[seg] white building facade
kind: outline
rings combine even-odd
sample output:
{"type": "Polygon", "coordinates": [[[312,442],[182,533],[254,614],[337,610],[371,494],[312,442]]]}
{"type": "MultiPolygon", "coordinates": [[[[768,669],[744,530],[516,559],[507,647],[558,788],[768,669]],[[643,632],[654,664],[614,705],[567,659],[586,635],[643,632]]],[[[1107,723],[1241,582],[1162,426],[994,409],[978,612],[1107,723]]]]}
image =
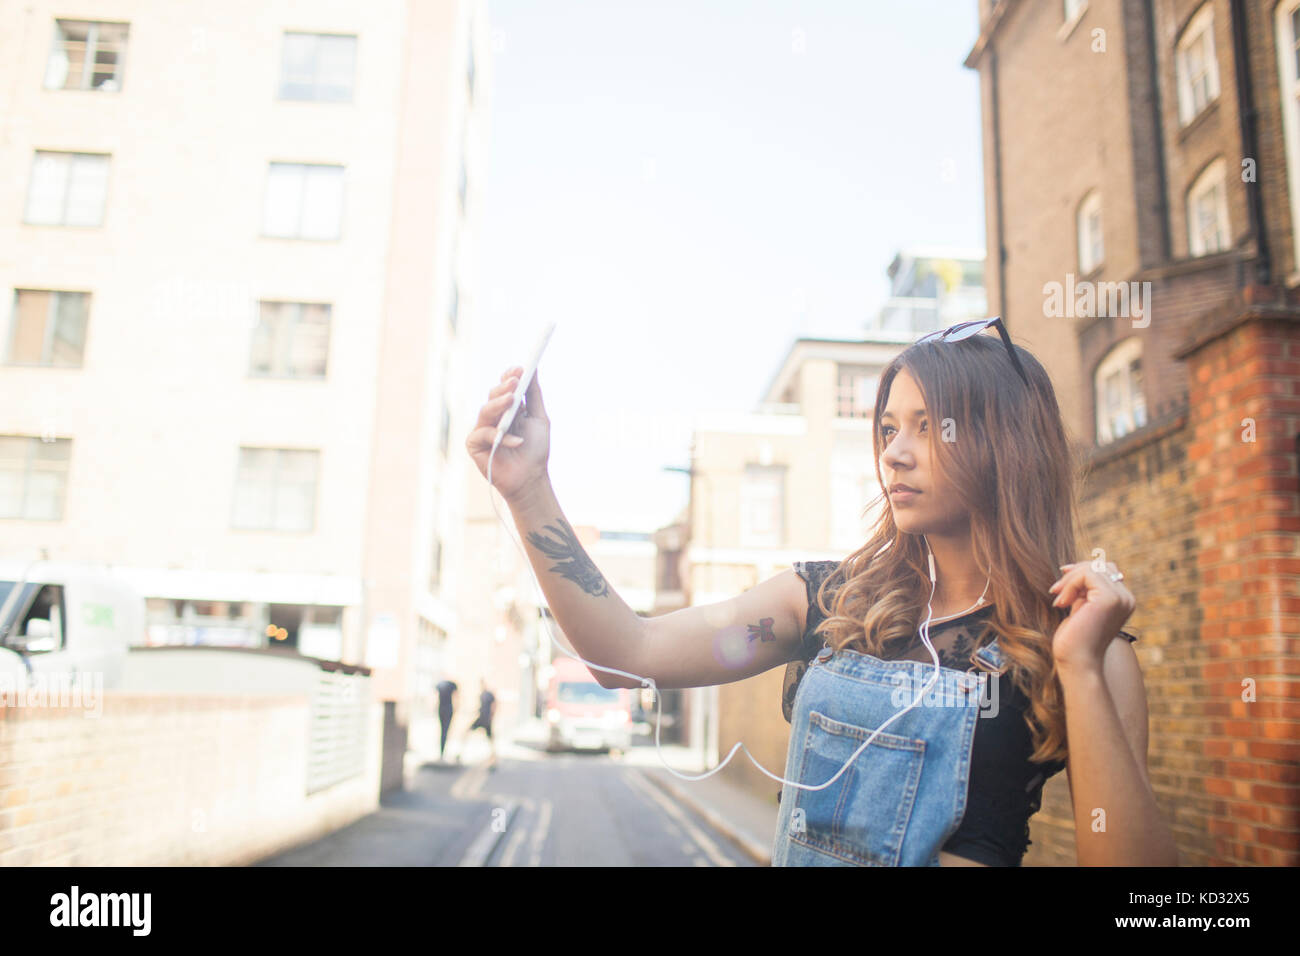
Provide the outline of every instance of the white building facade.
{"type": "Polygon", "coordinates": [[[465,373],[473,351],[478,193],[487,140],[490,30],[480,0],[319,0],[310,4],[273,0],[184,3],[143,0],[64,5],[36,0],[0,12],[9,55],[0,60],[0,85],[8,99],[0,121],[0,295],[0,554],[110,564],[148,597],[148,625],[139,642],[296,647],[305,654],[372,666],[376,697],[408,701],[430,691],[438,644],[451,629],[465,506],[461,438],[473,422],[465,373]]]}

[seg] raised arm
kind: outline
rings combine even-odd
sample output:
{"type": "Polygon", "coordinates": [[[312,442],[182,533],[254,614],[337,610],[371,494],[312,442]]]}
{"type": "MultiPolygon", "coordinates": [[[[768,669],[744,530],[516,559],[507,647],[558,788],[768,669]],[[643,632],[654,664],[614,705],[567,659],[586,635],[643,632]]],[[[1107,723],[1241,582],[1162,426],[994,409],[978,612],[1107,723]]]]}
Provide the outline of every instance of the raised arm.
{"type": "MultiPolygon", "coordinates": [[[[654,679],[659,688],[678,688],[727,683],[752,676],[793,659],[802,631],[806,595],[804,583],[793,570],[785,571],[726,601],[679,610],[665,615],[640,617],[620,598],[585,551],[564,516],[548,480],[538,485],[534,495],[511,502],[511,511],[554,618],[577,653],[593,663],[654,679]]],[[[593,674],[604,687],[638,687],[640,682],[594,669],[593,674]]]]}
{"type": "MultiPolygon", "coordinates": [[[[550,425],[537,376],[527,384],[526,405],[492,456],[497,427],[519,385],[517,368],[507,370],[481,410],[476,427],[467,438],[467,450],[486,478],[491,460],[491,481],[509,505],[526,552],[553,615],[575,652],[591,663],[654,679],[659,688],[676,688],[724,683],[749,677],[793,659],[801,635],[807,602],[804,584],[793,570],[785,571],[730,600],[650,618],[639,617],[610,586],[582,546],[558,504],[547,471],[550,425]]],[[[638,687],[641,682],[593,669],[594,676],[604,687],[638,687]]]]}

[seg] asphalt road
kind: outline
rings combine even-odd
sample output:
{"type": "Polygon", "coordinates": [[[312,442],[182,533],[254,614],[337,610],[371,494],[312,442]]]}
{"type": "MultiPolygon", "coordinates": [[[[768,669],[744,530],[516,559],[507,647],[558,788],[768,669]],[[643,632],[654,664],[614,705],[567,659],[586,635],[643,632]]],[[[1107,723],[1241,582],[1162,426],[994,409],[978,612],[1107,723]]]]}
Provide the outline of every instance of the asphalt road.
{"type": "Polygon", "coordinates": [[[426,764],[418,770],[412,790],[385,795],[379,810],[330,835],[259,862],[259,866],[750,866],[753,861],[713,828],[651,783],[636,766],[627,766],[606,754],[541,753],[499,758],[496,767],[426,764]]]}

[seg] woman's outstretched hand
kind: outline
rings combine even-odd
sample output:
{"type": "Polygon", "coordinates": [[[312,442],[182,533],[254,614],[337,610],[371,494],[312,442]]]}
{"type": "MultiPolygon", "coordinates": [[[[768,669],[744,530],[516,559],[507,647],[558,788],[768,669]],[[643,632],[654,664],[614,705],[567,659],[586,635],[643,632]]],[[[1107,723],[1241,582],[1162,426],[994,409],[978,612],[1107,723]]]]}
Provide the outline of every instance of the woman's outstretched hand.
{"type": "Polygon", "coordinates": [[[537,373],[525,393],[525,404],[519,409],[511,426],[492,456],[492,448],[500,421],[511,405],[523,371],[521,367],[513,367],[505,372],[500,383],[489,391],[489,401],[481,407],[477,422],[466,441],[467,450],[482,474],[487,478],[489,457],[492,457],[491,482],[508,502],[513,502],[547,479],[547,467],[549,456],[549,425],[537,373]]]}

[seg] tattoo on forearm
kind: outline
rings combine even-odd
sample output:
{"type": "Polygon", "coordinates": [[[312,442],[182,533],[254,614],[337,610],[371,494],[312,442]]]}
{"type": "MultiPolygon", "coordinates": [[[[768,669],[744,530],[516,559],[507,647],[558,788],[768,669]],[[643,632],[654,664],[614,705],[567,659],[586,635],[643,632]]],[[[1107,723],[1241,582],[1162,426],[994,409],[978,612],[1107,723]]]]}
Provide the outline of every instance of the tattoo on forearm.
{"type": "Polygon", "coordinates": [[[602,574],[585,552],[573,530],[561,515],[556,525],[548,525],[545,529],[554,537],[545,537],[535,532],[528,534],[528,541],[538,550],[559,563],[548,569],[560,574],[579,585],[587,593],[596,597],[608,596],[608,586],[602,574]]]}
{"type": "Polygon", "coordinates": [[[773,630],[774,622],[774,618],[769,617],[761,619],[758,625],[753,624],[747,625],[748,631],[748,641],[752,643],[757,636],[761,642],[768,642],[777,640],[773,630]]]}

